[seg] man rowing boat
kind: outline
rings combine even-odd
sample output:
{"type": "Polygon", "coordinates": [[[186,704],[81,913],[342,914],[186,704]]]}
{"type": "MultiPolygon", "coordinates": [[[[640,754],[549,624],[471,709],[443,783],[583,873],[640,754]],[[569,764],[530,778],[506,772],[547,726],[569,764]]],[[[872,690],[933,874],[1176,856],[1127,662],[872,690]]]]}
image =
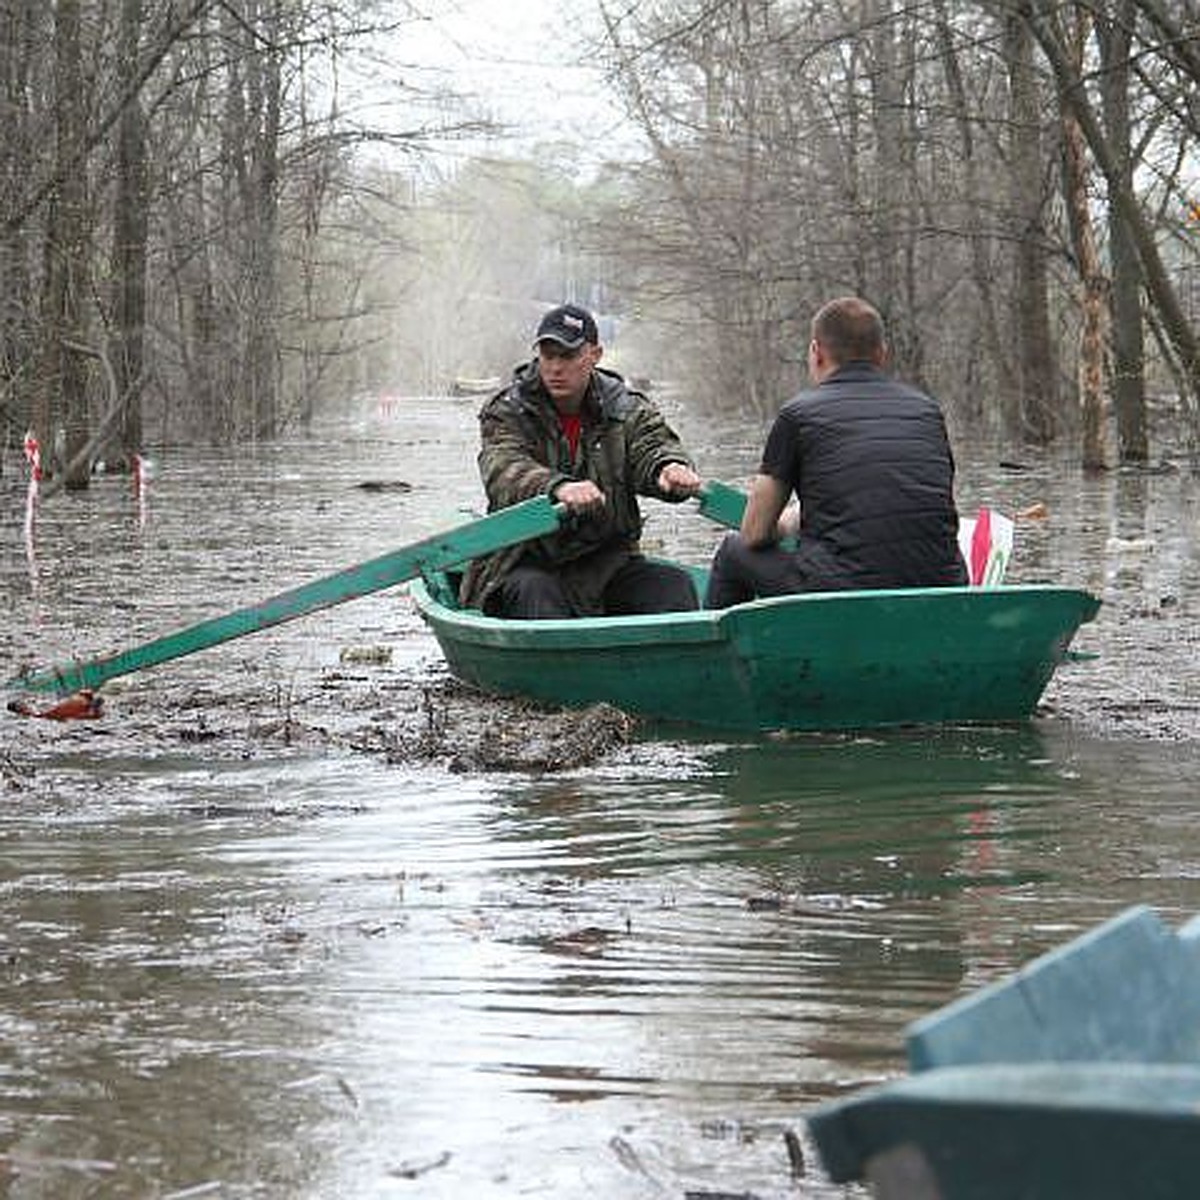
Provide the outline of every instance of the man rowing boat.
{"type": "Polygon", "coordinates": [[[603,352],[594,316],[578,305],[566,304],[547,311],[536,328],[534,358],[516,369],[511,382],[488,401],[480,412],[481,448],[477,459],[491,512],[541,494],[565,506],[571,517],[557,533],[472,563],[462,583],[461,602],[494,615],[532,619],[626,614],[695,609],[699,603],[689,575],[682,569],[643,557],[638,545],[642,524],[638,495],[678,502],[698,493],[702,482],[679,438],[645,396],[629,387],[619,374],[598,367],[603,352]]]}

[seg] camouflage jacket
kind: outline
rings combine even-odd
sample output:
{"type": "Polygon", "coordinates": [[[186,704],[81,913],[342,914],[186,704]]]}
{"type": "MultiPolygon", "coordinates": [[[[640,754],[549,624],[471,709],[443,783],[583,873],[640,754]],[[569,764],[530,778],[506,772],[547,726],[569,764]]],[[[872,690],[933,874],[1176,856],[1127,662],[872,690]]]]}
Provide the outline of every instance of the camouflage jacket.
{"type": "Polygon", "coordinates": [[[564,481],[590,479],[607,495],[603,513],[569,521],[554,535],[506,549],[470,564],[459,595],[463,605],[487,609],[487,600],[519,560],[559,571],[570,603],[581,615],[602,613],[602,593],[612,575],[637,550],[642,524],[637,494],[668,500],[657,487],[658,474],[670,462],[693,465],[676,434],[645,396],[628,388],[618,374],[596,368],[583,404],[581,434],[574,459],[553,402],[543,386],[535,359],[516,370],[510,384],[491,398],[480,411],[481,448],[477,460],[491,512],[541,494],[550,495],[564,481]]]}

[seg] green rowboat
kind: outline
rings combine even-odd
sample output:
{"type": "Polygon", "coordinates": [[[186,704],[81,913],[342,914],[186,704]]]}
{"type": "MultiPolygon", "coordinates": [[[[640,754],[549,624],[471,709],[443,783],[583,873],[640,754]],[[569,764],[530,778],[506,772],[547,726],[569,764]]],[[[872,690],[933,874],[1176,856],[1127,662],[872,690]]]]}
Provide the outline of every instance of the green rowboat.
{"type": "MultiPolygon", "coordinates": [[[[1012,722],[1028,718],[1080,625],[1094,618],[1100,602],[1087,592],[1064,587],[1034,585],[817,593],[757,600],[724,610],[546,621],[502,620],[458,607],[450,575],[430,571],[409,586],[418,609],[436,637],[452,673],[460,680],[489,692],[523,696],[554,705],[581,706],[605,701],[639,717],[737,730],[830,730],[911,724],[1012,722]]],[[[705,572],[691,568],[702,595],[705,572]]]]}

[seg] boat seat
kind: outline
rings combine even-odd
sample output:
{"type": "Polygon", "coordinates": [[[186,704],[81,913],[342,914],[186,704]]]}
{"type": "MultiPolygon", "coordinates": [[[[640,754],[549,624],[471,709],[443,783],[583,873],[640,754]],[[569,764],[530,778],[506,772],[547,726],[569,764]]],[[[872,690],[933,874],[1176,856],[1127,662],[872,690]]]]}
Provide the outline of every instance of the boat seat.
{"type": "Polygon", "coordinates": [[[1148,907],[1136,905],[1071,942],[1036,959],[1010,977],[959,1000],[914,1023],[908,1028],[907,1047],[910,1070],[995,1063],[1090,1061],[1200,1064],[1200,917],[1193,918],[1176,934],[1148,907]]]}

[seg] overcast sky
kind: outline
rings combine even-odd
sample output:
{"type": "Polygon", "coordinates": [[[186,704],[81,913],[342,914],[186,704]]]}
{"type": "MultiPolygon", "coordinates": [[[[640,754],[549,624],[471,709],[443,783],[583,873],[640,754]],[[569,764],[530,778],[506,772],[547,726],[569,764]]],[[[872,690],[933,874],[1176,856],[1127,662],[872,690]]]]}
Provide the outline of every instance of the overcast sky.
{"type": "Polygon", "coordinates": [[[437,81],[473,99],[484,113],[513,127],[514,145],[560,137],[610,148],[621,124],[619,111],[607,98],[602,73],[588,59],[580,38],[597,27],[596,5],[586,0],[428,0],[422,6],[430,19],[405,25],[399,37],[396,56],[411,78],[431,87],[437,81]]]}

